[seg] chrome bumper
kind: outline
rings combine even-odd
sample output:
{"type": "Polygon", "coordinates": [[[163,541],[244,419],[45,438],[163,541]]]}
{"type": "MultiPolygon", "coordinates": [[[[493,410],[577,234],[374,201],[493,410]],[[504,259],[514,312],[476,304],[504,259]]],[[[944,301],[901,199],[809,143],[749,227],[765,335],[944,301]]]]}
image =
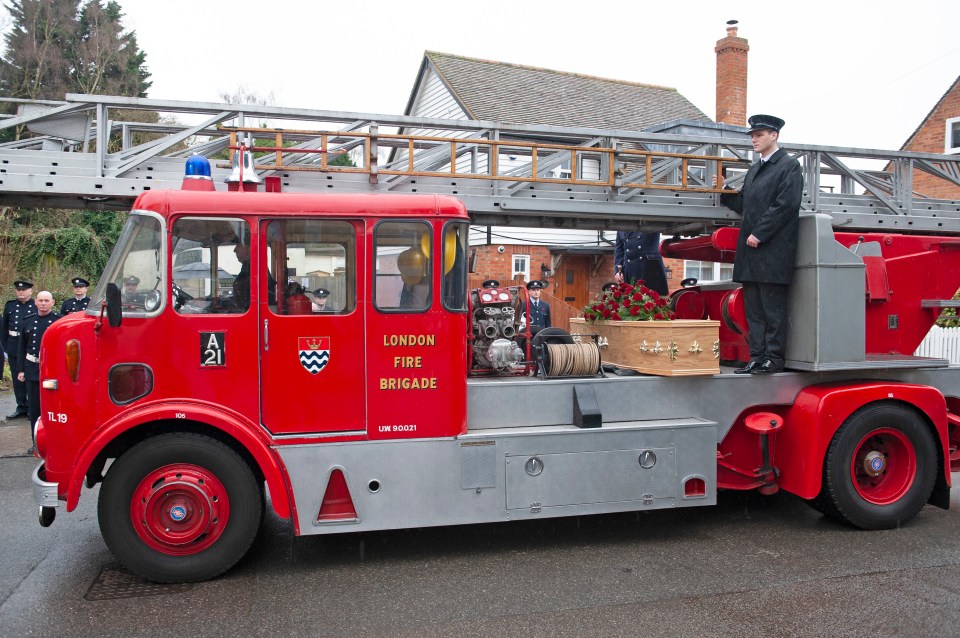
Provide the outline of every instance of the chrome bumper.
{"type": "Polygon", "coordinates": [[[36,468],[32,475],[33,493],[36,504],[41,507],[58,507],[59,503],[58,494],[58,484],[45,481],[45,465],[42,461],[36,468]]]}

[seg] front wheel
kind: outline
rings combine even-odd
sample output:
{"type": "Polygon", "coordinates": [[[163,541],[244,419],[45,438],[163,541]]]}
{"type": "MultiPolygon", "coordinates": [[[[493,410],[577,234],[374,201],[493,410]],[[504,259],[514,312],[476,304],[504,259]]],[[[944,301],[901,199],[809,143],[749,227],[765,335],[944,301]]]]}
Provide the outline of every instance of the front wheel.
{"type": "Polygon", "coordinates": [[[937,448],[931,429],[913,410],[897,404],[879,403],[864,407],[851,415],[834,436],[826,455],[822,491],[817,499],[824,507],[823,511],[863,529],[885,529],[899,526],[913,518],[928,501],[936,480],[937,463],[937,448]]]}
{"type": "Polygon", "coordinates": [[[229,446],[204,435],[189,433],[172,433],[151,438],[139,443],[117,459],[104,479],[98,506],[98,516],[102,534],[111,552],[133,572],[155,582],[193,582],[213,578],[233,566],[250,548],[259,527],[263,510],[263,493],[248,464],[229,446]]]}

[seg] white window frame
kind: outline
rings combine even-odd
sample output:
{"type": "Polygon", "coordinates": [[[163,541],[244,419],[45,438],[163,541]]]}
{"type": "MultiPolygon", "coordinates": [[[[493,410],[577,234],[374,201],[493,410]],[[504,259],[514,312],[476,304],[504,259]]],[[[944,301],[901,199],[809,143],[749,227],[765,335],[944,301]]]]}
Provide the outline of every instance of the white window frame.
{"type": "Polygon", "coordinates": [[[956,146],[952,146],[952,135],[954,127],[960,127],[960,117],[954,117],[945,119],[945,147],[944,154],[960,154],[960,145],[956,146]]]}
{"type": "Polygon", "coordinates": [[[695,263],[699,264],[698,270],[702,270],[712,266],[710,270],[712,276],[708,279],[698,279],[698,283],[712,283],[732,280],[732,264],[727,264],[719,262],[713,262],[693,260],[684,260],[684,275],[683,279],[690,277],[687,269],[689,265],[695,263]],[[728,270],[728,276],[722,277],[722,269],[725,265],[728,270]]]}
{"type": "Polygon", "coordinates": [[[579,157],[580,171],[580,180],[599,181],[601,178],[601,157],[593,155],[587,155],[579,157]]]}
{"type": "Polygon", "coordinates": [[[511,278],[515,279],[518,273],[524,275],[524,280],[528,282],[530,281],[530,255],[524,254],[511,254],[511,269],[512,271],[511,278]],[[525,265],[524,269],[518,270],[516,267],[518,259],[523,261],[525,265]]]}

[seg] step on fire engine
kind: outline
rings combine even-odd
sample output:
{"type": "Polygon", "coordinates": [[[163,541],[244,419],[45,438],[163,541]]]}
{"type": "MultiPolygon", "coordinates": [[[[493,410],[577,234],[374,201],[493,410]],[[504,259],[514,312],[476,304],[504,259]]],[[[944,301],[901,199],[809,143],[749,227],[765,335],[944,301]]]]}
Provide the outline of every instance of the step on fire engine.
{"type": "MultiPolygon", "coordinates": [[[[132,212],[86,312],[66,316],[46,331],[41,353],[42,415],[35,426],[41,463],[32,476],[42,525],[50,525],[60,504],[75,510],[83,490],[102,482],[97,513],[107,546],[130,570],[156,581],[197,581],[221,575],[245,555],[258,530],[266,502],[301,535],[477,523],[715,504],[719,489],[789,491],[823,512],[866,530],[902,526],[928,504],[948,508],[952,469],[960,469],[960,368],[911,354],[957,289],[960,266],[960,207],[954,202],[920,198],[908,185],[914,168],[958,184],[958,157],[795,146],[787,149],[803,160],[807,187],[789,316],[788,372],[763,377],[734,375],[726,364],[712,376],[623,375],[603,363],[602,343],[555,330],[533,334],[525,315],[525,290],[493,282],[467,290],[469,222],[660,230],[676,236],[662,247],[669,256],[730,263],[737,234],[734,215],[717,204],[716,176],[726,173],[730,184],[746,159],[746,137],[692,137],[533,127],[277,110],[260,116],[354,122],[345,129],[212,129],[237,114],[223,106],[69,96],[65,103],[35,105],[1,126],[23,124],[44,135],[1,149],[5,202],[126,206],[133,195],[132,212]],[[111,107],[213,112],[201,125],[165,131],[155,125],[138,148],[133,124],[122,124],[121,150],[111,150],[111,107]],[[236,150],[234,167],[191,157],[181,190],[173,190],[172,165],[190,154],[165,150],[196,134],[208,136],[203,153],[236,150]],[[892,171],[854,170],[839,156],[891,161],[892,171]],[[561,161],[580,166],[595,159],[598,176],[551,174],[561,161]],[[336,168],[327,156],[363,148],[359,167],[336,168]],[[557,358],[577,351],[578,368],[558,372],[557,358]],[[824,193],[822,183],[834,176],[840,190],[824,193]],[[382,123],[402,130],[384,135],[382,123]],[[134,274],[140,286],[122,284],[134,274]]],[[[670,300],[679,318],[717,318],[723,326],[713,354],[725,363],[742,360],[746,323],[735,285],[689,285],[670,300]]]]}

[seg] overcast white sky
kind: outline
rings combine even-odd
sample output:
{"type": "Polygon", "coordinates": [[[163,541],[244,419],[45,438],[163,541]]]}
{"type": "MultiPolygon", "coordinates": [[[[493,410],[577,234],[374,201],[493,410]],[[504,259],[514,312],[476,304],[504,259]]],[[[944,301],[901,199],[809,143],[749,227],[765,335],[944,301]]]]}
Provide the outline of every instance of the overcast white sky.
{"type": "Polygon", "coordinates": [[[748,111],[777,114],[786,120],[783,141],[897,150],[960,74],[960,2],[953,0],[871,1],[840,0],[708,2],[585,2],[490,0],[485,2],[368,0],[363,2],[286,0],[121,0],[126,28],[135,30],[153,76],[149,98],[218,102],[220,93],[234,93],[240,85],[260,95],[273,94],[275,105],[384,114],[402,114],[425,49],[675,88],[711,117],[715,116],[715,41],[725,36],[725,21],[739,19],[739,35],[750,43],[748,111]]]}

